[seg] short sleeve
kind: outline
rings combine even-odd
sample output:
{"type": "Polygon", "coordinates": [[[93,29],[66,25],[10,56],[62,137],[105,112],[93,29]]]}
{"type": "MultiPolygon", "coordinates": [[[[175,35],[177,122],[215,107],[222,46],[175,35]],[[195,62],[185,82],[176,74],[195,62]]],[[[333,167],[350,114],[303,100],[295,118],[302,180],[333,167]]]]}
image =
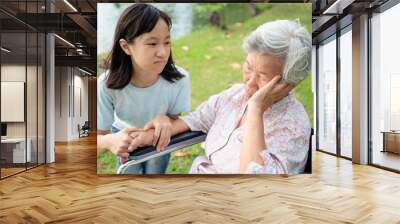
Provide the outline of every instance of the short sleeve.
{"type": "Polygon", "coordinates": [[[197,131],[208,132],[215,121],[220,107],[223,104],[228,103],[229,100],[232,100],[232,96],[240,90],[240,85],[236,85],[218,94],[212,96],[206,101],[200,104],[196,109],[196,110],[192,112],[185,116],[181,116],[180,119],[184,121],[192,131],[197,131]]]}
{"type": "Polygon", "coordinates": [[[168,114],[172,115],[176,115],[185,112],[189,112],[191,108],[190,84],[189,74],[184,70],[181,68],[177,69],[185,76],[179,80],[178,87],[178,93],[173,103],[171,108],[169,108],[168,113],[168,114]]]}
{"type": "Polygon", "coordinates": [[[109,130],[111,127],[114,120],[114,108],[113,101],[110,90],[106,87],[105,83],[106,79],[106,74],[104,73],[98,78],[97,99],[97,128],[100,130],[109,130]]]}
{"type": "Polygon", "coordinates": [[[197,107],[195,111],[192,112],[185,116],[181,116],[180,119],[184,121],[187,124],[191,131],[201,131],[207,133],[211,127],[215,120],[217,108],[218,95],[213,95],[215,96],[210,97],[210,99],[205,102],[204,102],[197,107]]]}

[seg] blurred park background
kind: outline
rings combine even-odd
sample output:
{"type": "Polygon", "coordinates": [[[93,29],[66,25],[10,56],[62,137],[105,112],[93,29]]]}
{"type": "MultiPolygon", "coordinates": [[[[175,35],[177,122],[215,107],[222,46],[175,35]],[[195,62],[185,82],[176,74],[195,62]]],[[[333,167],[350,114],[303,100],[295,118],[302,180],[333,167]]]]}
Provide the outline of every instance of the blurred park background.
{"type": "MultiPolygon", "coordinates": [[[[154,5],[167,13],[173,20],[172,34],[172,52],[175,63],[190,72],[192,111],[202,102],[205,101],[211,96],[220,92],[234,84],[242,82],[242,64],[245,58],[245,54],[241,47],[242,41],[249,33],[260,25],[271,20],[283,19],[298,20],[311,32],[311,3],[230,3],[186,3],[176,4],[159,3],[154,5]]],[[[104,61],[111,46],[115,25],[120,13],[131,4],[119,3],[105,3],[98,5],[98,54],[97,71],[98,75],[104,72],[104,61]]],[[[201,143],[172,153],[167,172],[169,174],[187,174],[194,159],[199,155],[205,155],[201,143]]],[[[311,124],[313,120],[313,98],[311,88],[311,75],[294,90],[297,98],[304,106],[309,115],[311,124]]],[[[117,168],[114,154],[108,152],[98,154],[97,170],[98,174],[114,174],[117,168]]]]}

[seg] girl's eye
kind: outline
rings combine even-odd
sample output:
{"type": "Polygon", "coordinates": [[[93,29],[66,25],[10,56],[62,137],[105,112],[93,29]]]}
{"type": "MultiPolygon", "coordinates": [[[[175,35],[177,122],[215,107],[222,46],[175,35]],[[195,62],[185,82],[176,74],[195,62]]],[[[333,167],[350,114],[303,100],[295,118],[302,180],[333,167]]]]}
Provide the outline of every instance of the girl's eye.
{"type": "Polygon", "coordinates": [[[169,41],[164,43],[167,45],[170,45],[171,42],[169,41]]]}
{"type": "Polygon", "coordinates": [[[149,43],[146,45],[152,46],[156,46],[156,43],[149,43]]]}

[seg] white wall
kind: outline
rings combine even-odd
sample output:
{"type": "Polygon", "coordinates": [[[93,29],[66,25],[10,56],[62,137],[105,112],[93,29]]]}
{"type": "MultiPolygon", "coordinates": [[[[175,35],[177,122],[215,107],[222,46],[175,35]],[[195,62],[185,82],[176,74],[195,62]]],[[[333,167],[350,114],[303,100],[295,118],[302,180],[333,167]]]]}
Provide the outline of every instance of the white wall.
{"type": "Polygon", "coordinates": [[[78,124],[83,125],[85,121],[88,121],[88,77],[80,76],[84,74],[79,71],[80,70],[75,70],[74,81],[74,93],[75,95],[73,97],[75,101],[74,111],[75,110],[73,122],[72,127],[74,127],[72,131],[73,135],[74,136],[78,136],[78,129],[76,128],[78,124]],[[79,89],[80,93],[77,92],[79,89]]]}
{"type": "Polygon", "coordinates": [[[71,67],[56,67],[56,87],[55,100],[56,132],[55,141],[67,141],[79,138],[78,128],[78,124],[83,125],[88,119],[88,78],[82,75],[84,74],[76,69],[71,67]],[[79,107],[81,105],[81,114],[79,109],[79,107]]]}
{"type": "Polygon", "coordinates": [[[69,101],[68,92],[68,87],[69,83],[68,78],[68,67],[56,67],[55,70],[55,141],[67,141],[68,137],[67,136],[68,122],[67,124],[69,114],[68,113],[68,99],[69,101]]]}

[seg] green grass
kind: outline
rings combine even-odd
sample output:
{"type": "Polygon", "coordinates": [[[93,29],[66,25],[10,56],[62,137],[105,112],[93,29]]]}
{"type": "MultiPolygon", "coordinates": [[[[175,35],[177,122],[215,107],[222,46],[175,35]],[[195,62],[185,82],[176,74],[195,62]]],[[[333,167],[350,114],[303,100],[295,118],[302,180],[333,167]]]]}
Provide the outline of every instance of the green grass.
{"type": "Polygon", "coordinates": [[[114,154],[108,151],[106,152],[105,152],[98,154],[97,159],[97,173],[102,174],[115,174],[116,172],[116,158],[114,154]]]}
{"type": "MultiPolygon", "coordinates": [[[[192,111],[202,102],[208,99],[211,95],[219,93],[233,84],[241,82],[242,78],[241,68],[240,67],[245,59],[245,55],[241,47],[243,38],[260,25],[268,21],[279,19],[299,19],[301,23],[305,25],[311,34],[311,4],[273,4],[259,15],[242,23],[234,23],[227,27],[227,30],[222,30],[211,26],[207,26],[180,39],[173,42],[173,55],[175,63],[189,71],[190,75],[191,87],[192,111]]],[[[204,155],[204,151],[199,144],[173,153],[166,173],[188,173],[193,159],[200,155],[204,155]]],[[[309,115],[311,120],[313,119],[313,98],[311,90],[311,80],[310,76],[295,89],[295,95],[304,106],[309,115]]],[[[110,152],[99,154],[99,173],[115,173],[115,160],[110,152]]]]}

